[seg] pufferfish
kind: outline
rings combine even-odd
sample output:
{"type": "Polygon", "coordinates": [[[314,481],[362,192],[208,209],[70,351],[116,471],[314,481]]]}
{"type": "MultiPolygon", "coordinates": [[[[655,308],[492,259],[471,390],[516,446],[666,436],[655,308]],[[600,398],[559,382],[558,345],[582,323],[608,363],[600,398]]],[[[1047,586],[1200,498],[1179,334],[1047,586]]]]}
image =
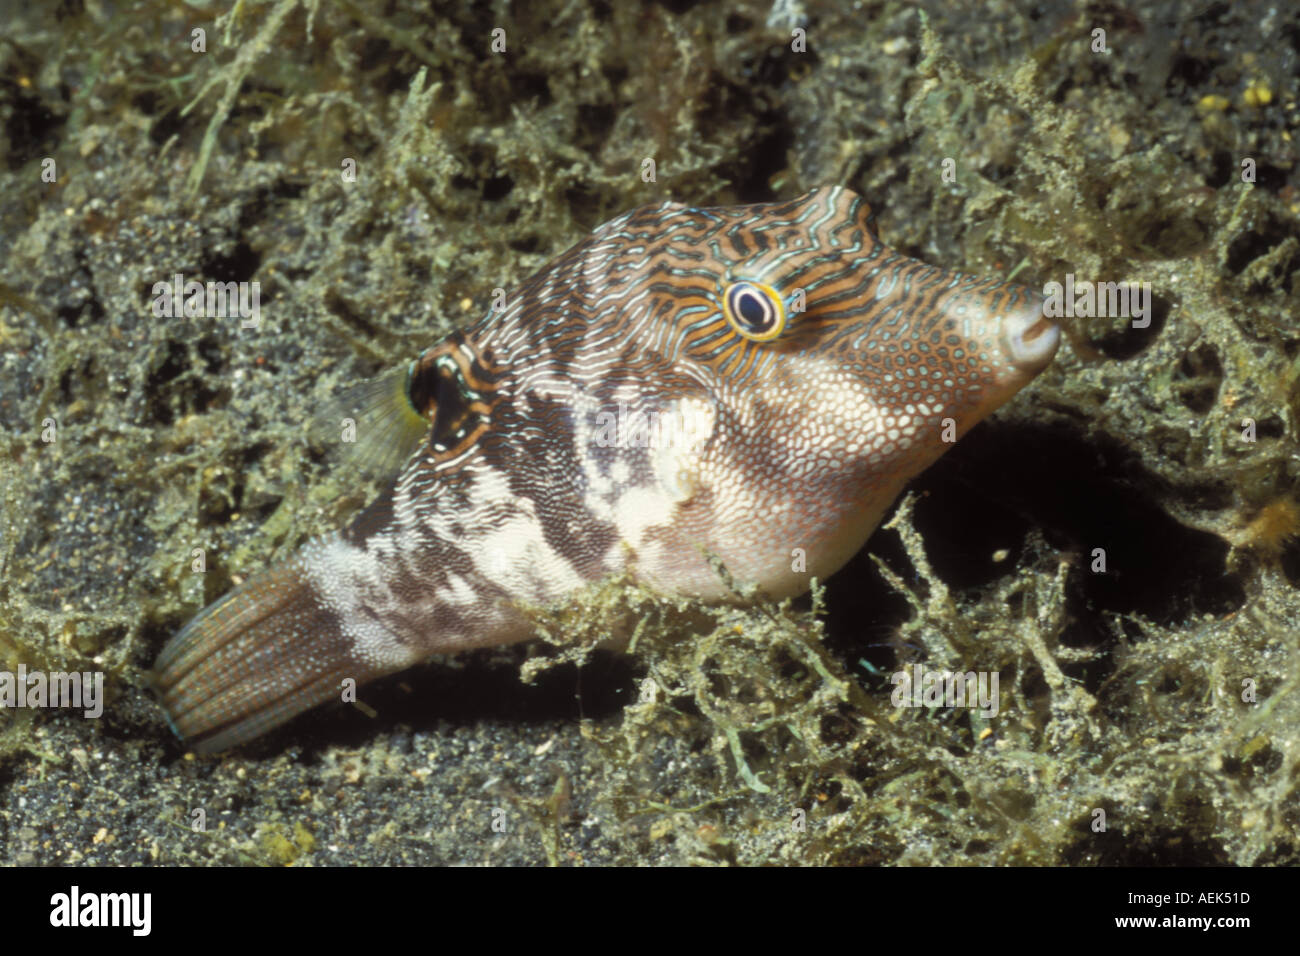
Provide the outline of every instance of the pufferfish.
{"type": "Polygon", "coordinates": [[[384,383],[394,396],[393,443],[410,453],[385,491],[339,532],[303,545],[289,560],[254,576],[201,612],[165,646],[154,672],[171,725],[196,751],[216,751],[248,741],[352,687],[442,654],[527,639],[532,628],[522,608],[547,605],[601,579],[620,574],[662,592],[718,601],[732,598],[708,556],[772,599],[796,595],[838,569],[859,549],[907,482],[1036,376],[1054,357],[1061,332],[1043,315],[1041,296],[1023,287],[936,268],[893,251],[877,239],[869,204],[847,188],[822,187],[785,202],[704,209],[670,201],[642,207],[612,219],[507,294],[502,307],[428,349],[384,383]]]}

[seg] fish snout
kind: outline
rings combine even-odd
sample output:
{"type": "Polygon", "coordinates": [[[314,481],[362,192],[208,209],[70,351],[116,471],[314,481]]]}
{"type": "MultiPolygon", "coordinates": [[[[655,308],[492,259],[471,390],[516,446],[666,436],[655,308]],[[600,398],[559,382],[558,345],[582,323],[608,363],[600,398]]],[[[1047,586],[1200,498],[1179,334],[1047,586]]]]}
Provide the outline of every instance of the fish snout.
{"type": "Polygon", "coordinates": [[[1037,374],[1051,362],[1059,345],[1061,334],[1060,328],[1044,315],[1044,299],[1035,293],[1029,293],[1028,301],[1008,314],[1002,324],[1002,335],[1004,352],[1011,362],[1020,370],[1031,375],[1037,374]]]}

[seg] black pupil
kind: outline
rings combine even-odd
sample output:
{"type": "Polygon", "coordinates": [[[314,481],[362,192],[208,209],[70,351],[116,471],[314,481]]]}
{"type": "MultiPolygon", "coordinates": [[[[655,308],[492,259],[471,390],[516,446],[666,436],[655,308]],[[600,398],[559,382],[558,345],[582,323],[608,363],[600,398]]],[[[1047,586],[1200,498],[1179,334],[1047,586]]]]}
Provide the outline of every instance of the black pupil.
{"type": "Polygon", "coordinates": [[[759,294],[750,290],[744,290],[738,297],[738,315],[750,328],[757,328],[763,326],[766,322],[768,311],[766,304],[762,299],[759,294]]]}

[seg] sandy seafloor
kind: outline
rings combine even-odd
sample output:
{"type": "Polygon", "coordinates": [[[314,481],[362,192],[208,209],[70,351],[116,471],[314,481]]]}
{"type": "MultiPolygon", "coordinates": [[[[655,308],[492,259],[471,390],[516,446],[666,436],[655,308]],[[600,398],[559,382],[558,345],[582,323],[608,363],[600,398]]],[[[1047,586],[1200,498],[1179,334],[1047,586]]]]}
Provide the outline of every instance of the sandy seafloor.
{"type": "Polygon", "coordinates": [[[102,670],[108,699],[102,719],[29,709],[0,714],[0,862],[15,864],[1200,864],[1293,865],[1300,861],[1300,545],[1299,195],[1300,10],[1282,3],[751,3],[307,4],[243,3],[236,19],[202,20],[200,4],[8,4],[0,83],[0,669],[102,670]],[[525,278],[606,218],[666,197],[703,205],[768,201],[836,182],[867,196],[889,245],[933,264],[1039,285],[1062,276],[1151,283],[1154,321],[1072,320],[1054,366],[917,480],[902,517],[829,582],[822,603],[723,611],[675,606],[610,588],[549,617],[557,642],[598,636],[623,606],[647,623],[636,653],[556,663],[525,684],[519,669],[562,654],[544,642],[444,659],[362,690],[366,708],[319,709],[234,754],[194,758],[167,730],[146,678],[161,645],[202,605],[312,536],[338,526],[377,492],[308,446],[307,423],[340,387],[404,360],[482,312],[492,288],[525,278]],[[933,668],[997,670],[1004,693],[999,717],[889,707],[887,673],[918,660],[933,668]],[[260,282],[264,322],[254,335],[225,319],[155,319],[148,290],[178,272],[199,280],[260,282]],[[211,556],[205,575],[189,573],[194,547],[211,556]],[[340,181],[341,157],[357,159],[357,182],[340,181]],[[492,29],[505,29],[506,53],[490,52],[492,29]],[[647,675],[665,692],[638,703],[647,675]],[[656,183],[640,179],[645,156],[656,159],[656,183]],[[194,28],[205,28],[206,53],[191,52],[194,28]]]}

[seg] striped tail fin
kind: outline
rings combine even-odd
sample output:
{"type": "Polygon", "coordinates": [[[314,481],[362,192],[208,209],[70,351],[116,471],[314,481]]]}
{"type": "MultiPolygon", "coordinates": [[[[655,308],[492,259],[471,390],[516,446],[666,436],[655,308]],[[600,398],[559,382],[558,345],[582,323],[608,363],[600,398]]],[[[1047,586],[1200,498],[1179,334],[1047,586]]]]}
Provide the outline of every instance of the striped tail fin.
{"type": "Polygon", "coordinates": [[[342,679],[353,678],[358,686],[391,669],[376,669],[357,657],[355,641],[346,635],[337,614],[318,596],[306,573],[302,556],[257,575],[198,614],[166,645],[155,666],[155,679],[173,730],[197,752],[213,752],[237,745],[262,734],[315,705],[340,696],[342,679]]]}

